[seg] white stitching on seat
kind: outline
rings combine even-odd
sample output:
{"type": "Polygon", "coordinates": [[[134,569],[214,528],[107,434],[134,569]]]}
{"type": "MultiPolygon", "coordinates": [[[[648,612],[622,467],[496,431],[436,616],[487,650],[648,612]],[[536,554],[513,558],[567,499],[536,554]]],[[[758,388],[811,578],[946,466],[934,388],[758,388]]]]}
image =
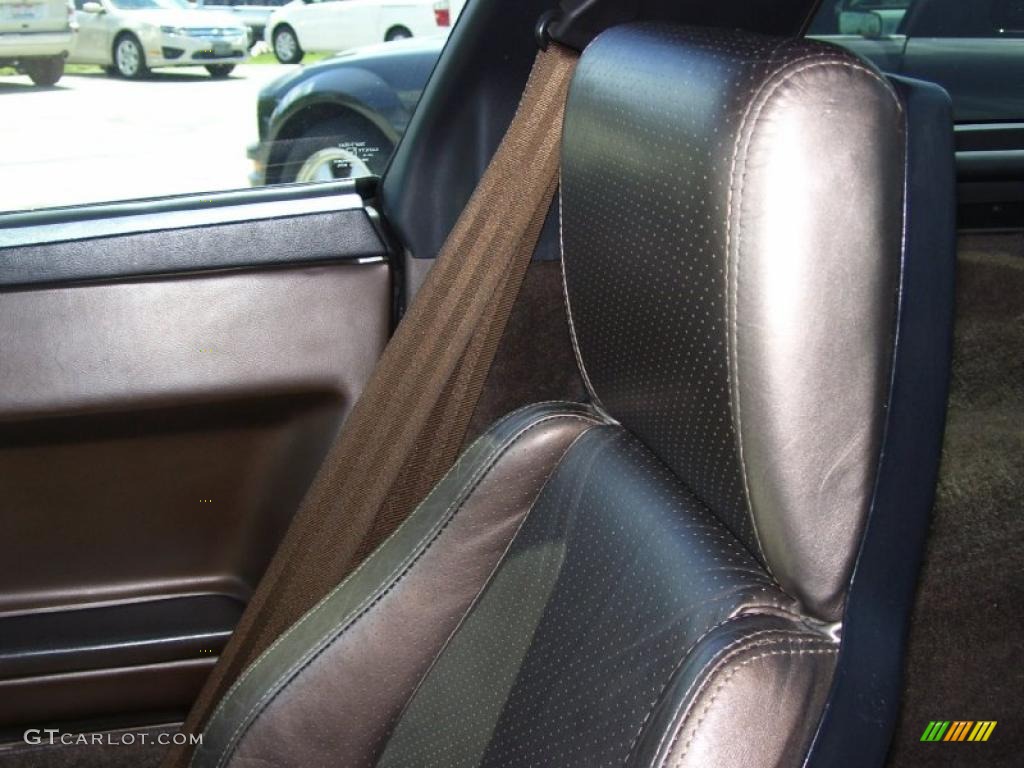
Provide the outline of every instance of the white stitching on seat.
{"type": "MultiPolygon", "coordinates": [[[[824,646],[816,648],[781,648],[763,652],[749,658],[728,671],[726,675],[716,686],[710,698],[703,708],[693,727],[693,732],[678,757],[677,763],[681,763],[693,742],[696,736],[696,731],[707,715],[721,691],[733,680],[738,672],[745,667],[759,660],[774,656],[825,655],[838,654],[838,648],[824,646]]],[[[674,737],[668,749],[659,764],[659,768],[665,766],[673,749],[678,742],[679,737],[685,729],[685,718],[679,724],[674,737]]],[[[687,712],[687,718],[691,712],[687,712]]]]}
{"type": "MultiPolygon", "coordinates": [[[[686,662],[692,653],[705,638],[715,631],[733,622],[763,615],[774,616],[770,613],[764,614],[757,611],[748,611],[743,613],[731,615],[708,628],[690,644],[666,678],[650,706],[627,750],[627,757],[632,754],[642,735],[643,731],[654,712],[656,707],[678,671],[686,662]]],[[[779,632],[785,632],[789,630],[760,630],[761,633],[770,631],[779,632]]],[[[729,645],[723,651],[728,649],[729,645]]]]}
{"type": "MultiPolygon", "coordinates": [[[[768,644],[764,642],[750,642],[755,638],[767,635],[794,635],[811,640],[822,640],[819,636],[810,635],[803,631],[774,628],[756,631],[740,637],[729,643],[714,654],[700,669],[682,696],[672,716],[671,722],[675,722],[680,715],[680,711],[685,707],[689,710],[687,702],[696,687],[701,686],[708,681],[717,669],[727,663],[732,657],[752,647],[768,644]],[[714,664],[715,668],[705,678],[705,673],[714,664]]],[[[672,730],[667,730],[660,739],[655,754],[660,754],[672,730]]],[[[686,657],[696,646],[695,642],[687,652],[686,657]]],[[[693,696],[695,701],[699,692],[693,696]]],[[[683,719],[687,716],[684,712],[683,719]]]]}
{"type": "MultiPolygon", "coordinates": [[[[435,667],[455,636],[467,621],[501,567],[521,531],[532,513],[537,500],[551,481],[561,461],[570,453],[573,448],[585,435],[589,434],[592,428],[588,428],[576,436],[564,450],[558,462],[545,480],[535,498],[534,503],[519,522],[498,559],[482,583],[481,587],[476,594],[455,626],[441,645],[434,657],[409,695],[404,706],[395,721],[400,720],[435,667]]],[[[595,427],[603,426],[598,423],[595,427]]]]}
{"type": "MultiPolygon", "coordinates": [[[[241,720],[227,741],[215,765],[221,768],[237,749],[242,733],[256,720],[253,715],[287,686],[295,676],[335,641],[374,604],[387,595],[405,575],[413,563],[421,557],[451,520],[479,482],[524,435],[543,424],[554,420],[567,419],[601,423],[586,414],[562,413],[544,417],[527,425],[511,436],[489,456],[461,487],[452,502],[431,528],[420,539],[401,562],[382,581],[378,589],[370,593],[361,603],[351,610],[314,643],[275,680],[241,720]]],[[[349,579],[346,579],[302,619],[293,628],[322,608],[329,598],[339,591],[349,579]]],[[[269,653],[269,649],[251,666],[255,667],[269,653]]],[[[435,492],[443,480],[434,487],[435,492]]],[[[275,644],[284,639],[284,635],[275,644]]]]}
{"type": "Polygon", "coordinates": [[[558,192],[559,234],[559,243],[561,258],[561,270],[563,299],[564,299],[571,343],[579,372],[593,403],[603,414],[608,415],[597,395],[583,361],[580,350],[567,287],[567,265],[564,246],[563,225],[562,186],[560,177],[558,192]]]}
{"type": "MultiPolygon", "coordinates": [[[[372,560],[372,554],[341,582],[312,607],[297,621],[286,630],[251,663],[243,671],[222,697],[213,713],[208,720],[204,730],[219,716],[227,701],[245,681],[258,664],[307,620],[313,616],[332,596],[358,575],[363,568],[372,560]]],[[[487,438],[494,429],[535,407],[563,404],[563,401],[550,400],[525,405],[511,412],[502,418],[489,430],[481,435],[465,450],[417,508],[428,502],[443,482],[461,466],[462,457],[474,449],[487,438]]],[[[402,523],[377,549],[400,532],[406,523],[402,523]]],[[[189,765],[193,765],[198,749],[193,755],[189,765]]],[[[413,517],[415,511],[409,517],[413,517]]]]}

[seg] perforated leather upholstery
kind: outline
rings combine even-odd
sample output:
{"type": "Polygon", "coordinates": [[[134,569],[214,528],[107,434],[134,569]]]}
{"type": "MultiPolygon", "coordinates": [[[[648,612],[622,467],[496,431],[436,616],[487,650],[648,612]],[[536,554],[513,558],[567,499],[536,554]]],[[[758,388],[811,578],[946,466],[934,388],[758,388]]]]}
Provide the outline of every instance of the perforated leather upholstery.
{"type": "Polygon", "coordinates": [[[563,275],[575,348],[593,405],[545,404],[513,414],[493,428],[366,565],[250,670],[214,716],[194,766],[330,765],[431,766],[797,766],[804,762],[832,689],[844,629],[839,622],[872,502],[890,395],[894,340],[904,247],[905,105],[887,81],[849,54],[819,43],[767,39],[739,33],[630,24],[604,33],[584,52],[568,99],[562,157],[563,275]]]}
{"type": "Polygon", "coordinates": [[[878,74],[847,53],[815,42],[643,25],[612,29],[593,43],[581,61],[571,93],[563,153],[562,215],[566,286],[582,366],[595,400],[657,453],[808,610],[826,620],[836,620],[874,483],[890,359],[901,242],[904,134],[900,102],[878,74]]]}
{"type": "Polygon", "coordinates": [[[800,621],[793,599],[782,593],[747,550],[646,448],[619,426],[607,425],[590,430],[577,441],[545,488],[479,602],[442,653],[401,718],[378,765],[391,768],[548,765],[553,766],[648,765],[665,751],[650,724],[659,722],[662,733],[675,727],[676,714],[662,724],[654,715],[695,701],[687,681],[705,680],[700,670],[738,649],[774,649],[797,696],[776,701],[778,720],[798,750],[803,748],[815,724],[802,719],[804,705],[821,707],[838,647],[800,621]],[[813,654],[800,666],[782,660],[798,651],[813,654]]]}

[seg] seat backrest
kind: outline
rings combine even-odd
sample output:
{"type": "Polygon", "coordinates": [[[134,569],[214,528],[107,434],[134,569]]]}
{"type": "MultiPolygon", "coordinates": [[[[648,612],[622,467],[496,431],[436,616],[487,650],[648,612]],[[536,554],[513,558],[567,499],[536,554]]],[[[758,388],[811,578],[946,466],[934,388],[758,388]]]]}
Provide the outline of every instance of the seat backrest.
{"type": "Polygon", "coordinates": [[[849,54],[814,42],[743,36],[725,31],[640,26],[616,29],[597,40],[582,59],[572,90],[566,121],[562,177],[563,231],[566,290],[580,361],[594,401],[651,449],[717,515],[808,614],[828,623],[838,619],[876,476],[891,358],[902,242],[905,136],[901,103],[882,76],[849,54]]]}
{"type": "MultiPolygon", "coordinates": [[[[816,42],[640,24],[605,31],[582,55],[567,104],[562,154],[561,212],[566,299],[578,362],[592,399],[591,407],[543,404],[514,413],[481,438],[392,538],[249,669],[212,717],[193,765],[527,766],[766,766],[802,764],[813,744],[832,756],[843,740],[821,730],[822,715],[859,698],[875,736],[891,726],[891,701],[870,701],[871,690],[847,686],[845,612],[855,596],[869,614],[858,620],[874,639],[900,633],[901,610],[877,591],[888,575],[913,578],[886,523],[906,512],[919,542],[937,464],[941,383],[929,393],[927,409],[906,411],[901,379],[910,358],[939,382],[948,372],[948,306],[930,304],[935,337],[927,338],[912,290],[947,289],[910,274],[908,219],[921,147],[907,133],[909,96],[848,52],[816,42]],[[897,454],[915,471],[899,494],[882,499],[893,436],[904,440],[897,454]],[[915,357],[901,353],[906,319],[913,318],[915,357]],[[904,439],[911,428],[927,436],[918,451],[904,439]],[[890,622],[872,626],[871,609],[890,622]]],[[[936,225],[936,273],[947,275],[947,220],[936,225]]],[[[952,192],[949,178],[936,176],[932,200],[944,211],[952,192]]],[[[885,739],[880,750],[850,751],[863,766],[881,761],[885,739]]],[[[935,123],[948,119],[941,106],[930,113],[935,123]]]]}

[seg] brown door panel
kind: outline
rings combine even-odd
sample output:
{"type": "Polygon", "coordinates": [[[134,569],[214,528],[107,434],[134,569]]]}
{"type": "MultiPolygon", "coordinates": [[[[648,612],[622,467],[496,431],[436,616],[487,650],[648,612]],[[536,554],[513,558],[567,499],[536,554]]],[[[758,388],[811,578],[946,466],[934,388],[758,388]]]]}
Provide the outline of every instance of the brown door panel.
{"type": "Polygon", "coordinates": [[[23,216],[0,235],[0,701],[0,742],[25,724],[102,720],[129,724],[184,714],[272,555],[338,429],[365,385],[390,333],[393,287],[384,242],[352,189],[332,198],[316,188],[308,201],[295,191],[232,193],[202,207],[181,199],[23,216]]]}
{"type": "Polygon", "coordinates": [[[387,339],[391,284],[385,263],[363,265],[345,264],[14,292],[0,300],[0,495],[5,533],[0,539],[0,615],[173,594],[223,593],[246,599],[347,411],[352,406],[387,339]]]}

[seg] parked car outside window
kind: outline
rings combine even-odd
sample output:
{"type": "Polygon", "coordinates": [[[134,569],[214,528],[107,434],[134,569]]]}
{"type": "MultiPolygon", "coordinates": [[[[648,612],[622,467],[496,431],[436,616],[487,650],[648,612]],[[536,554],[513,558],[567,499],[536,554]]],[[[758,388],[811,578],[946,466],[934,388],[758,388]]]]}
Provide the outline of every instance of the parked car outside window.
{"type": "Polygon", "coordinates": [[[68,59],[74,64],[99,64],[109,73],[131,79],[142,77],[153,67],[204,65],[212,77],[226,77],[240,63],[248,59],[249,35],[245,25],[228,14],[198,11],[183,0],[75,0],[80,31],[77,43],[68,59]]]}
{"type": "Polygon", "coordinates": [[[70,0],[0,0],[0,67],[14,66],[19,73],[27,74],[36,85],[49,86],[56,84],[64,73],[65,60],[74,45],[78,26],[70,0]]]}
{"type": "Polygon", "coordinates": [[[284,63],[299,63],[307,52],[336,52],[380,42],[430,35],[448,31],[466,0],[294,0],[271,14],[265,33],[266,42],[271,45],[278,60],[284,63]]]}
{"type": "Polygon", "coordinates": [[[955,119],[959,122],[1024,120],[1024,3],[1020,0],[826,0],[811,27],[812,35],[841,45],[872,61],[883,71],[938,83],[948,91],[953,99],[955,119]]]}
{"type": "Polygon", "coordinates": [[[324,181],[382,174],[412,114],[447,38],[436,35],[364,47],[293,71],[265,86],[258,96],[257,111],[259,142],[248,149],[254,167],[249,179],[254,186],[301,181],[324,181]]]}
{"type": "Polygon", "coordinates": [[[275,9],[287,4],[290,0],[196,0],[195,5],[196,9],[227,12],[233,14],[235,18],[245,24],[250,32],[250,48],[263,40],[267,23],[275,9]]]}

